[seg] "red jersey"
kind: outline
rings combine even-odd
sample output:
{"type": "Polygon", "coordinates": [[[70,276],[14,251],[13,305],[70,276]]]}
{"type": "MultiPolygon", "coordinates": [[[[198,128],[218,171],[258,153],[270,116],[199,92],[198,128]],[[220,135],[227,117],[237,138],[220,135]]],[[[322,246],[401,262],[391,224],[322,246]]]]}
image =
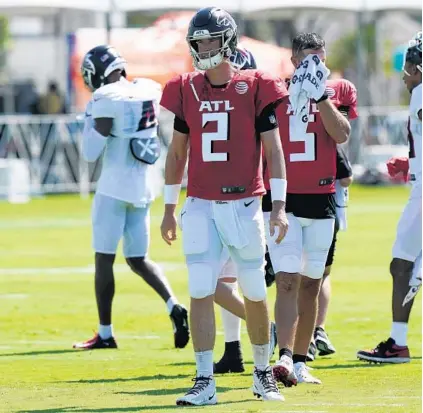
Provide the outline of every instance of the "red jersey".
{"type": "Polygon", "coordinates": [[[235,74],[229,83],[222,87],[213,87],[202,72],[193,72],[177,76],[168,82],[163,92],[161,105],[186,122],[189,128],[189,154],[187,195],[210,200],[233,200],[262,195],[266,192],[262,176],[261,142],[255,129],[256,120],[267,106],[287,96],[288,92],[284,83],[258,70],[245,70],[235,74]]]}
{"type": "MultiPolygon", "coordinates": [[[[324,194],[335,193],[336,165],[336,143],[326,131],[319,113],[316,102],[310,102],[310,114],[302,118],[295,116],[287,99],[279,105],[276,111],[278,119],[283,150],[285,157],[288,185],[287,192],[293,194],[324,194]]],[[[357,118],[357,94],[355,86],[350,82],[344,79],[327,81],[326,92],[331,100],[338,109],[346,108],[350,120],[357,118]]],[[[267,178],[265,188],[270,189],[267,178]]]]}

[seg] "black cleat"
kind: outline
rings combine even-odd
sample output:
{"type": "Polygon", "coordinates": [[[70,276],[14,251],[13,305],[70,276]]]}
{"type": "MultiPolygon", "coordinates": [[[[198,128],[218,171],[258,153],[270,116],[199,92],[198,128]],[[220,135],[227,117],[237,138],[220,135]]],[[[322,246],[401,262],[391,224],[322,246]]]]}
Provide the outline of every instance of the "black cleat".
{"type": "Polygon", "coordinates": [[[317,350],[316,344],[315,344],[314,340],[310,343],[306,358],[306,361],[310,362],[314,361],[316,356],[317,350]]]}
{"type": "Polygon", "coordinates": [[[184,348],[188,344],[189,340],[189,335],[188,314],[186,308],[179,304],[173,306],[170,316],[173,326],[174,330],[174,342],[175,348],[184,348]]]}
{"type": "Polygon", "coordinates": [[[241,373],[245,371],[240,344],[239,340],[234,342],[225,342],[225,350],[224,354],[219,362],[213,364],[213,372],[216,374],[237,373],[241,373]]]}
{"type": "Polygon", "coordinates": [[[325,356],[333,354],[337,351],[336,350],[325,331],[322,327],[317,327],[315,330],[314,334],[314,338],[316,346],[319,351],[319,356],[325,356]]]}
{"type": "Polygon", "coordinates": [[[117,344],[114,337],[111,337],[107,339],[102,339],[98,333],[96,333],[94,337],[91,339],[84,342],[81,342],[73,344],[73,348],[76,349],[82,350],[105,349],[118,349],[117,344]]]}

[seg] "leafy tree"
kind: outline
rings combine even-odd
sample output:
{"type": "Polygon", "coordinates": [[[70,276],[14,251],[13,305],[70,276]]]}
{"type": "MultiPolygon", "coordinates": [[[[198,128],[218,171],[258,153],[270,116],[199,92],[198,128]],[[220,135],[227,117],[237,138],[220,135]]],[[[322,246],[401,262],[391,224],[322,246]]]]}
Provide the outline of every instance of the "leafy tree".
{"type": "Polygon", "coordinates": [[[8,21],[6,17],[0,15],[0,74],[4,68],[6,61],[6,54],[8,43],[9,38],[9,34],[8,21]]]}

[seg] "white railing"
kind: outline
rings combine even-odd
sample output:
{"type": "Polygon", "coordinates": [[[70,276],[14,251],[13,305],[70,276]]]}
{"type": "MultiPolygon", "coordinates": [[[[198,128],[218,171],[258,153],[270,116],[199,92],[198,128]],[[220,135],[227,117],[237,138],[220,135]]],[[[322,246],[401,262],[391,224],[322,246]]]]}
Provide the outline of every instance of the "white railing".
{"type": "MultiPolygon", "coordinates": [[[[24,159],[29,168],[30,186],[31,195],[50,193],[75,192],[85,196],[94,189],[101,169],[101,160],[91,164],[84,161],[81,155],[81,149],[83,121],[77,119],[76,114],[68,115],[49,116],[15,115],[0,116],[0,159],[24,159]]],[[[352,136],[347,146],[352,163],[359,163],[366,150],[366,145],[382,145],[386,144],[405,145],[407,136],[406,126],[407,116],[407,107],[373,107],[359,109],[360,118],[353,124],[352,136]]],[[[170,117],[162,123],[161,129],[165,134],[162,156],[164,159],[166,152],[166,148],[172,128],[170,117]]],[[[158,180],[163,171],[164,163],[162,158],[157,167],[162,172],[157,174],[158,180]]],[[[8,189],[0,186],[0,196],[4,197],[8,189]]]]}

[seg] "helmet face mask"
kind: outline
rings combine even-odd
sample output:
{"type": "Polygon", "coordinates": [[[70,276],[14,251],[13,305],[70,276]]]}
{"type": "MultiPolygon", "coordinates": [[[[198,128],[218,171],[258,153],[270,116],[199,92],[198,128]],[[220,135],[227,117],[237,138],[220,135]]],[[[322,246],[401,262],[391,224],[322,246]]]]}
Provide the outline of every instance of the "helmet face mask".
{"type": "Polygon", "coordinates": [[[113,47],[105,45],[101,46],[98,46],[90,50],[85,56],[81,68],[81,72],[85,85],[92,91],[94,91],[108,83],[108,77],[113,71],[120,70],[122,75],[126,77],[126,62],[113,47]]]}
{"type": "Polygon", "coordinates": [[[186,40],[188,42],[190,53],[193,58],[193,63],[196,68],[200,70],[208,70],[218,66],[223,62],[225,58],[229,58],[235,51],[237,43],[237,27],[235,22],[231,16],[225,11],[218,8],[210,7],[199,10],[191,20],[186,40]],[[219,40],[219,47],[212,50],[200,50],[198,42],[202,40],[219,40]]]}

